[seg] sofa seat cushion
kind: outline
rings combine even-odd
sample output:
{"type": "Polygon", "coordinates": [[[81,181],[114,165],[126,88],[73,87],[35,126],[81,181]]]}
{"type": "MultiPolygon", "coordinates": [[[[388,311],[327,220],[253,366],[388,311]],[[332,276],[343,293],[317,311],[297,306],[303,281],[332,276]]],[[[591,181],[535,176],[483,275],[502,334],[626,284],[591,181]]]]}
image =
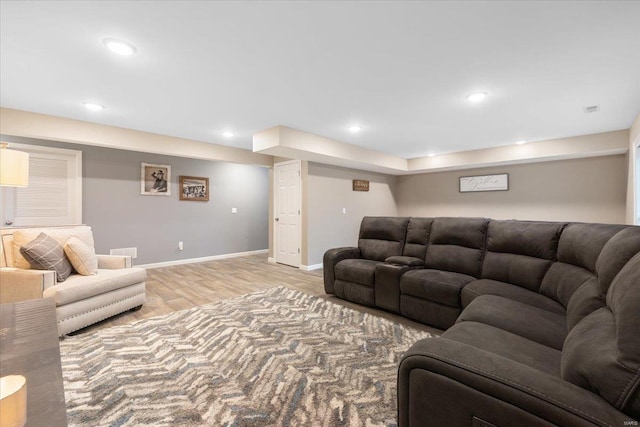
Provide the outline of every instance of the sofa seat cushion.
{"type": "Polygon", "coordinates": [[[43,293],[43,297],[53,297],[57,307],[78,301],[139,283],[144,282],[146,277],[146,270],[141,268],[126,268],[128,269],[109,270],[99,269],[97,274],[89,276],[84,276],[77,274],[72,275],[64,282],[52,287],[46,289],[43,293]]]}
{"type": "Polygon", "coordinates": [[[441,337],[464,343],[487,352],[495,354],[520,363],[556,377],[560,377],[562,352],[552,348],[525,338],[502,329],[478,322],[468,321],[457,323],[447,330],[441,337]]]}
{"type": "Polygon", "coordinates": [[[535,292],[508,283],[487,279],[482,279],[470,283],[462,289],[461,296],[462,307],[466,307],[477,297],[484,295],[496,295],[517,301],[555,313],[562,314],[566,313],[565,308],[559,303],[547,297],[535,292]]]}
{"type": "Polygon", "coordinates": [[[494,295],[483,295],[474,299],[464,310],[458,319],[457,323],[468,321],[478,322],[496,327],[552,348],[561,350],[567,335],[567,325],[566,316],[539,308],[517,301],[494,295]]]}
{"type": "Polygon", "coordinates": [[[400,285],[401,294],[408,295],[437,302],[443,304],[454,307],[460,307],[460,293],[462,288],[469,283],[476,280],[474,277],[458,273],[428,269],[420,269],[409,271],[401,276],[400,285]]]}
{"type": "Polygon", "coordinates": [[[335,275],[336,279],[348,282],[353,282],[374,287],[375,266],[379,263],[378,261],[363,259],[345,259],[336,264],[335,271],[335,275]]]}

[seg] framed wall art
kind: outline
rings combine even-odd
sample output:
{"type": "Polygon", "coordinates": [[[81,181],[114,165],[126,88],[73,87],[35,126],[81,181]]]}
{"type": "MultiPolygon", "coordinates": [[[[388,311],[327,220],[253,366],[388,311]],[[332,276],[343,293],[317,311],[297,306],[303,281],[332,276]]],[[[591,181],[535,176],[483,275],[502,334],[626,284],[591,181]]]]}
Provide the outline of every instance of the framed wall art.
{"type": "Polygon", "coordinates": [[[509,191],[508,174],[504,174],[500,174],[479,176],[472,176],[460,177],[459,182],[459,189],[460,193],[469,192],[504,191],[509,191]]]}
{"type": "Polygon", "coordinates": [[[166,196],[170,196],[170,190],[171,166],[169,165],[148,164],[143,162],[141,165],[141,195],[166,196]]]}
{"type": "Polygon", "coordinates": [[[179,176],[179,192],[180,200],[193,201],[209,201],[209,178],[204,177],[184,176],[179,176]]]}
{"type": "Polygon", "coordinates": [[[354,179],[353,181],[352,179],[352,190],[355,191],[361,191],[368,192],[369,190],[369,181],[367,180],[358,180],[354,179]]]}

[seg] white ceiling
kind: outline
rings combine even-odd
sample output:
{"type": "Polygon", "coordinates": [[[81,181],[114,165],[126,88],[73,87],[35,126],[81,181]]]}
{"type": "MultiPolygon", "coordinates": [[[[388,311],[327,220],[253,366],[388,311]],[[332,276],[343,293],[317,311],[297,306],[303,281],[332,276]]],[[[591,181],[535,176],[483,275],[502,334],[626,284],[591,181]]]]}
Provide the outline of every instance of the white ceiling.
{"type": "Polygon", "coordinates": [[[185,1],[69,1],[26,2],[0,1],[0,106],[251,149],[252,134],[278,124],[406,158],[506,145],[522,139],[533,141],[629,128],[640,109],[640,2],[522,2],[225,2],[185,1]],[[101,41],[109,36],[133,42],[139,52],[129,57],[116,56],[105,48],[101,41]],[[464,99],[466,94],[479,90],[490,92],[485,102],[473,105],[464,99]],[[87,111],[81,103],[91,101],[107,106],[99,113],[87,111]],[[354,122],[364,126],[356,136],[345,129],[354,122]],[[599,104],[599,113],[585,114],[582,107],[599,104]],[[232,129],[236,136],[226,140],[219,132],[232,129]]]}

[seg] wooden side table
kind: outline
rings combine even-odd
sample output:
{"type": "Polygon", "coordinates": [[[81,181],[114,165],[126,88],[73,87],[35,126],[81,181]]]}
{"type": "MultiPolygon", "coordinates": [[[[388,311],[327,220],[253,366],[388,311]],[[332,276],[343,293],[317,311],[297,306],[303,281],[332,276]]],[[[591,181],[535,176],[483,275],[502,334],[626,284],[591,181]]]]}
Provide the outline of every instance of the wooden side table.
{"type": "Polygon", "coordinates": [[[39,426],[67,427],[66,410],[55,309],[53,300],[46,298],[5,304],[0,305],[0,375],[23,375],[27,382],[27,417],[26,426],[41,427],[39,426]]]}

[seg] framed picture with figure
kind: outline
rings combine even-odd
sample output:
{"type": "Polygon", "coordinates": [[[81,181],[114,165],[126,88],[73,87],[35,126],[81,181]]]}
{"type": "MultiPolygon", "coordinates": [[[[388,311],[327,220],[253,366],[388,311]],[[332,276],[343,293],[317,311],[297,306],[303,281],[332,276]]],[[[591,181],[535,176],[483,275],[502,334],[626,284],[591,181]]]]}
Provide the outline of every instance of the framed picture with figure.
{"type": "Polygon", "coordinates": [[[169,165],[148,164],[143,162],[141,165],[141,195],[167,196],[171,195],[170,190],[171,166],[169,165]]]}
{"type": "Polygon", "coordinates": [[[180,200],[193,201],[209,201],[209,178],[204,177],[184,176],[179,176],[179,192],[180,200]]]}

